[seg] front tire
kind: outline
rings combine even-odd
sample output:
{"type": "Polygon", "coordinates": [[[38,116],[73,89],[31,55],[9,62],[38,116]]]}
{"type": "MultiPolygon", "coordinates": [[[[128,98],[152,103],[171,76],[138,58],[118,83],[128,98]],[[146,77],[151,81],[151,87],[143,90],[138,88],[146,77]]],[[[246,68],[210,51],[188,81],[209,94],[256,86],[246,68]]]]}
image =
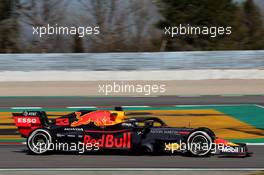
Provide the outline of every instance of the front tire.
{"type": "Polygon", "coordinates": [[[188,152],[191,156],[200,157],[205,157],[210,155],[211,154],[211,150],[213,145],[214,138],[212,137],[210,133],[206,132],[206,130],[200,130],[198,129],[194,131],[188,136],[187,143],[188,152]]]}
{"type": "Polygon", "coordinates": [[[40,154],[45,154],[49,152],[49,147],[51,142],[52,144],[52,139],[51,135],[49,131],[44,129],[37,129],[31,133],[27,140],[27,146],[30,152],[30,153],[35,154],[42,155],[40,154]]]}

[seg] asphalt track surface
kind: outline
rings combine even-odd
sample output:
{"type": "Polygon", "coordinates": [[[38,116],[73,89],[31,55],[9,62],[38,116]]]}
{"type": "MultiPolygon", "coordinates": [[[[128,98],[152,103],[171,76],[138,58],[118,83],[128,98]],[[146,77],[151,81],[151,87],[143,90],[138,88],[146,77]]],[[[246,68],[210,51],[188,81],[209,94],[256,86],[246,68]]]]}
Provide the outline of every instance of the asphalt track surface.
{"type": "MultiPolygon", "coordinates": [[[[243,158],[220,158],[216,156],[201,158],[197,158],[180,156],[145,156],[123,155],[94,155],[58,154],[39,156],[28,154],[27,149],[25,145],[0,145],[0,168],[264,168],[264,146],[249,146],[249,150],[254,153],[251,157],[243,158]]],[[[189,97],[175,97],[171,96],[157,97],[99,97],[54,97],[50,98],[32,97],[9,98],[9,97],[0,98],[0,107],[2,108],[19,106],[28,107],[34,106],[47,107],[80,106],[112,106],[145,105],[154,106],[183,105],[195,105],[218,104],[253,104],[264,105],[264,96],[253,96],[211,96],[189,97]]]]}
{"type": "Polygon", "coordinates": [[[179,155],[169,156],[145,156],[123,155],[100,155],[78,154],[54,154],[41,156],[37,155],[32,155],[28,154],[27,149],[25,145],[0,145],[0,168],[264,168],[264,157],[263,146],[249,146],[250,151],[254,152],[253,156],[245,158],[222,158],[215,156],[203,158],[187,157],[179,155]]]}

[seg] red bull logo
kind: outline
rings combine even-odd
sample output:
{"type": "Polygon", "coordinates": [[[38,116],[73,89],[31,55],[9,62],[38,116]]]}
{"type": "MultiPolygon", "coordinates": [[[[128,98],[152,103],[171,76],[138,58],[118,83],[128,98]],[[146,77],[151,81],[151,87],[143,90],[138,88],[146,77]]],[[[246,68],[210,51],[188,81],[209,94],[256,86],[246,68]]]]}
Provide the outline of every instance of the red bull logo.
{"type": "Polygon", "coordinates": [[[89,135],[85,135],[84,138],[84,144],[99,144],[97,145],[101,148],[123,148],[130,149],[131,147],[131,132],[127,132],[120,135],[120,137],[117,137],[113,134],[102,134],[100,138],[93,138],[93,137],[89,135]]]}
{"type": "Polygon", "coordinates": [[[71,127],[76,127],[82,125],[86,125],[92,122],[97,126],[103,126],[116,124],[116,120],[115,122],[116,116],[115,116],[108,111],[96,111],[92,112],[85,114],[81,116],[81,112],[75,112],[76,117],[78,120],[73,122],[71,125],[71,127]]]}

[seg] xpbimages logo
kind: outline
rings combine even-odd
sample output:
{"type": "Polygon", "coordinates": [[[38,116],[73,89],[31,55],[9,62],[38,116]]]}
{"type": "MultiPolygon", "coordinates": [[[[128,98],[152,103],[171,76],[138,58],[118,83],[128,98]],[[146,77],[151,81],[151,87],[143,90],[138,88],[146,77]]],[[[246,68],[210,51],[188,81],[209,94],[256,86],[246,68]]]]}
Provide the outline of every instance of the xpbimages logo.
{"type": "Polygon", "coordinates": [[[232,34],[232,27],[230,26],[225,27],[223,26],[193,26],[189,24],[183,25],[184,24],[180,24],[177,26],[169,26],[164,28],[164,34],[172,38],[182,36],[187,36],[204,35],[213,38],[220,36],[224,36],[223,35],[227,36],[232,34]]]}
{"type": "Polygon", "coordinates": [[[49,24],[46,25],[48,26],[34,26],[32,27],[33,31],[33,35],[36,35],[40,37],[47,35],[77,35],[80,37],[84,37],[90,35],[96,35],[100,34],[100,27],[98,26],[85,26],[87,27],[81,26],[78,27],[74,26],[58,26],[58,24],[56,24],[53,26],[52,26],[49,24]]]}
{"type": "Polygon", "coordinates": [[[147,83],[141,84],[137,83],[119,82],[111,82],[113,83],[99,84],[98,87],[98,92],[101,94],[107,95],[116,94],[130,94],[147,95],[145,96],[149,95],[161,93],[165,93],[166,91],[166,86],[165,84],[153,83],[145,84],[147,83]]]}

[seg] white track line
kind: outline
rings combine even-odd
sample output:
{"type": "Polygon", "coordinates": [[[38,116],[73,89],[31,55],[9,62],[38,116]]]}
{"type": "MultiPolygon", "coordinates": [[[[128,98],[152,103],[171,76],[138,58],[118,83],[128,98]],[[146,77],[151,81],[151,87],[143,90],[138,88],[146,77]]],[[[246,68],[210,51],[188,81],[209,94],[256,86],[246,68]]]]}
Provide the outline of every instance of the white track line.
{"type": "Polygon", "coordinates": [[[202,95],[178,95],[175,97],[202,97],[202,95]]]}
{"type": "Polygon", "coordinates": [[[264,108],[264,106],[260,105],[256,105],[258,104],[254,105],[261,108],[264,108]]]}
{"type": "Polygon", "coordinates": [[[209,105],[174,105],[172,106],[181,107],[192,107],[207,106],[239,106],[252,105],[256,105],[254,104],[213,104],[209,105]]]}
{"type": "Polygon", "coordinates": [[[94,106],[76,106],[72,107],[65,107],[70,109],[81,108],[98,108],[94,106]]]}
{"type": "Polygon", "coordinates": [[[264,144],[264,143],[246,143],[247,145],[254,146],[263,146],[264,144]]]}
{"type": "Polygon", "coordinates": [[[141,108],[147,107],[151,107],[149,106],[123,106],[121,107],[127,108],[131,107],[132,108],[140,108],[143,107],[141,108]]]}
{"type": "Polygon", "coordinates": [[[42,107],[13,107],[10,109],[42,109],[42,107]]]}

